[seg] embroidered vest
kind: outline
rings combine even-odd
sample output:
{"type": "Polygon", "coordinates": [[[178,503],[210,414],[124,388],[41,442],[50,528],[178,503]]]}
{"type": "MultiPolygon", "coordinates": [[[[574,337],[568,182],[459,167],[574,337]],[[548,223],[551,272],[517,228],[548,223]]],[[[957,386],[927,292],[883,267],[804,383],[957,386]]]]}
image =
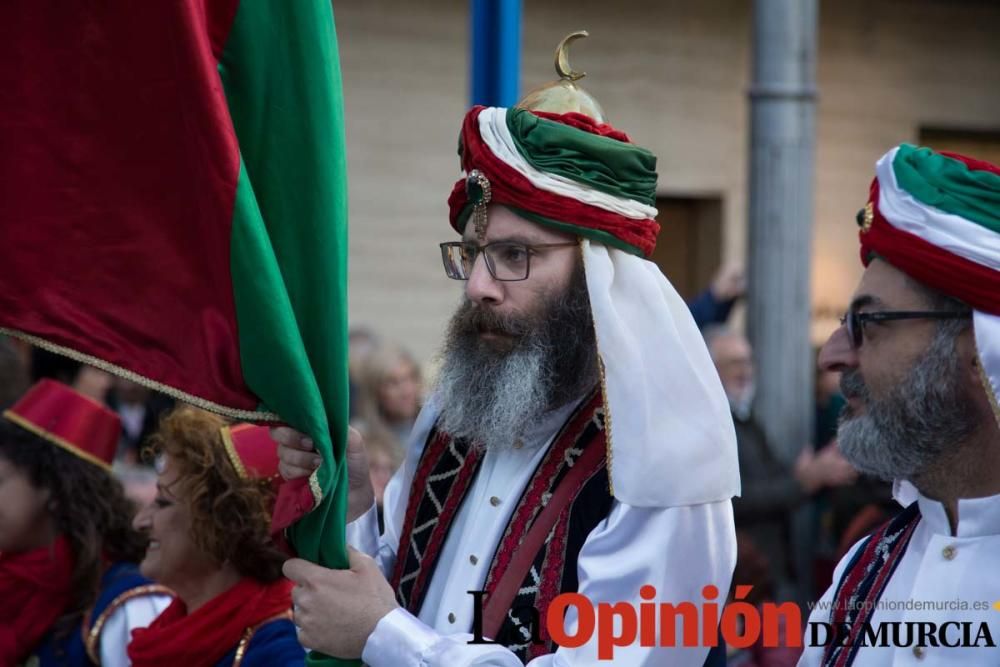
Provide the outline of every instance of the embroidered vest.
{"type": "Polygon", "coordinates": [[[863,624],[870,622],[878,602],[905,552],[920,517],[919,506],[914,502],[877,530],[857,550],[845,568],[833,597],[832,624],[837,627],[844,623],[850,625],[850,633],[844,642],[831,642],[824,650],[823,667],[849,667],[853,662],[859,649],[859,641],[863,624]]]}
{"type": "MultiPolygon", "coordinates": [[[[601,395],[596,389],[578,408],[556,436],[526,486],[514,510],[490,564],[484,587],[487,601],[508,568],[516,550],[564,477],[588,448],[600,448],[593,471],[576,484],[550,533],[537,554],[494,640],[512,650],[523,662],[555,650],[543,624],[549,603],[559,594],[578,590],[577,556],[590,532],[608,515],[612,502],[606,465],[606,443],[601,395]],[[543,643],[532,642],[536,634],[543,643]]],[[[439,432],[432,431],[415,473],[403,525],[398,555],[391,582],[401,605],[418,615],[441,551],[455,516],[477,473],[482,456],[479,450],[439,432]]]]}

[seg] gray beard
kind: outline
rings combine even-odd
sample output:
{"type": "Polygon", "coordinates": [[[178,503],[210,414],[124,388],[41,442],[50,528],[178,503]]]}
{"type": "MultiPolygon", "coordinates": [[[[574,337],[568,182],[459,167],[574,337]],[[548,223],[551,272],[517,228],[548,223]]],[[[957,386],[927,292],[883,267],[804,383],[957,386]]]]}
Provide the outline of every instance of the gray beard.
{"type": "Polygon", "coordinates": [[[866,405],[864,414],[851,416],[849,407],[845,408],[838,431],[838,444],[844,456],[860,471],[886,480],[901,479],[911,480],[925,472],[973,434],[977,426],[977,415],[962,383],[953,334],[939,331],[923,356],[913,367],[902,381],[883,398],[873,399],[858,370],[845,371],[841,380],[841,389],[845,397],[857,397],[866,405]]]}
{"type": "Polygon", "coordinates": [[[474,442],[486,449],[502,449],[511,448],[526,426],[540,418],[547,404],[550,379],[546,374],[545,351],[540,345],[523,345],[500,358],[475,348],[453,349],[447,354],[437,382],[438,397],[442,407],[439,426],[452,436],[474,442]]]}
{"type": "Polygon", "coordinates": [[[440,410],[438,427],[458,439],[464,439],[482,448],[503,450],[512,447],[528,426],[538,422],[546,413],[582,396],[596,384],[598,377],[596,343],[584,277],[580,269],[564,294],[546,299],[536,316],[500,317],[466,300],[452,318],[443,353],[443,363],[435,386],[440,410]],[[502,350],[482,340],[478,334],[483,330],[511,333],[511,344],[502,350]]]}

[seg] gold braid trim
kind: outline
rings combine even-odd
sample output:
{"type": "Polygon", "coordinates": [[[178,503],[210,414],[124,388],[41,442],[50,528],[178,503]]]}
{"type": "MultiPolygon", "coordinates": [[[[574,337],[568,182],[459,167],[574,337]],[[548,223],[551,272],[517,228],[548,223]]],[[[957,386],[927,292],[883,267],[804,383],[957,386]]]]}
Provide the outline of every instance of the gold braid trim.
{"type": "Polygon", "coordinates": [[[153,380],[101,359],[48,341],[33,335],[0,326],[0,333],[28,342],[35,346],[46,350],[92,366],[104,371],[131,381],[169,396],[175,399],[236,420],[256,422],[277,422],[282,420],[276,413],[246,410],[227,407],[196,396],[153,380]]]}
{"type": "Polygon", "coordinates": [[[240,667],[247,650],[250,642],[257,631],[262,627],[272,622],[280,620],[292,620],[292,614],[291,610],[287,610],[269,618],[245,630],[237,647],[232,665],[232,667],[240,667]]]}
{"type": "Polygon", "coordinates": [[[319,468],[308,477],[310,490],[314,499],[314,510],[322,502],[324,495],[318,479],[319,468]]]}
{"type": "Polygon", "coordinates": [[[247,471],[238,453],[235,448],[232,438],[231,428],[227,426],[220,429],[222,439],[226,453],[230,461],[240,478],[245,480],[250,479],[247,471]]]}
{"type": "Polygon", "coordinates": [[[48,431],[10,410],[3,411],[3,417],[13,422],[19,426],[84,460],[100,467],[109,473],[113,470],[110,464],[87,452],[65,439],[48,431]]]}
{"type": "Polygon", "coordinates": [[[1000,427],[1000,403],[989,378],[986,373],[985,366],[977,349],[977,362],[980,378],[989,401],[991,405],[994,416],[997,422],[998,427],[1000,427]]]}
{"type": "Polygon", "coordinates": [[[607,386],[603,359],[598,354],[598,361],[602,399],[605,415],[605,424],[606,446],[607,450],[606,457],[606,465],[608,473],[608,478],[609,494],[614,497],[614,488],[612,478],[612,454],[613,450],[612,443],[611,415],[610,404],[608,398],[607,386]]]}
{"type": "Polygon", "coordinates": [[[127,590],[116,597],[111,602],[91,625],[91,616],[93,608],[87,611],[81,630],[86,652],[91,661],[96,665],[101,665],[99,646],[101,634],[106,623],[114,612],[128,601],[137,597],[159,595],[174,596],[174,592],[167,587],[157,584],[149,584],[127,590]]]}

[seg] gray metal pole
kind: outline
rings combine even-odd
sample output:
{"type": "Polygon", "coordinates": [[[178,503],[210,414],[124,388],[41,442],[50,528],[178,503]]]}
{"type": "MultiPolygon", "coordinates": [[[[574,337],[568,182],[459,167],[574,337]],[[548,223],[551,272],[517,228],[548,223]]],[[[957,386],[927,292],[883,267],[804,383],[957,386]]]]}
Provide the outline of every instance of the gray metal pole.
{"type": "Polygon", "coordinates": [[[777,453],[790,461],[813,436],[814,404],[814,364],[810,341],[812,227],[814,214],[815,144],[815,68],[817,44],[818,0],[756,0],[754,5],[753,76],[749,93],[751,113],[751,143],[749,173],[749,269],[748,334],[754,347],[758,370],[755,414],[777,453]]]}

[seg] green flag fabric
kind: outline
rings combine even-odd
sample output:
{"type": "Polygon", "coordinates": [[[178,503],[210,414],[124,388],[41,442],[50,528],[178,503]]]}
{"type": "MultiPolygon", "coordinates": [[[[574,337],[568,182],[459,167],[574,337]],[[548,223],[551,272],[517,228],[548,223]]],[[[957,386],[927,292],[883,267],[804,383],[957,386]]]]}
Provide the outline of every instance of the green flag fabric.
{"type": "MultiPolygon", "coordinates": [[[[0,334],[8,334],[155,388],[180,400],[244,421],[283,422],[313,437],[324,463],[308,482],[280,496],[275,523],[293,522],[286,531],[301,557],[335,569],[348,566],[345,538],[347,398],[347,195],[342,90],[333,9],[329,0],[182,0],[166,3],[49,3],[22,0],[0,4],[0,22],[9,30],[0,52],[0,170],[4,175],[0,197],[0,334]]],[[[311,654],[310,664],[347,664],[311,654]]]]}

